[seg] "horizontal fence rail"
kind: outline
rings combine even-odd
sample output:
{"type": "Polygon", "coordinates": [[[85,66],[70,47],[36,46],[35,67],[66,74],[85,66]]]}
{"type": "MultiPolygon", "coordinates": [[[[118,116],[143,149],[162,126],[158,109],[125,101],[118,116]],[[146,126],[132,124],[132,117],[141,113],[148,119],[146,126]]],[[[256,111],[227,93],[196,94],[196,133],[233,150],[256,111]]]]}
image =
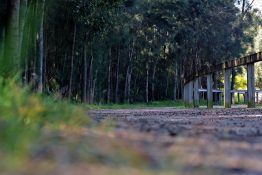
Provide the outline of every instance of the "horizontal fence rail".
{"type": "Polygon", "coordinates": [[[193,80],[198,77],[205,76],[212,73],[217,72],[236,67],[243,66],[261,61],[262,61],[262,52],[258,52],[258,53],[253,54],[240,58],[232,60],[229,60],[219,64],[211,66],[206,66],[202,68],[199,69],[196,73],[192,75],[186,76],[184,82],[185,84],[193,80]]]}
{"type": "MultiPolygon", "coordinates": [[[[247,90],[231,90],[231,93],[238,93],[243,94],[247,93],[247,90]]],[[[215,93],[224,93],[224,90],[219,90],[213,89],[212,92],[215,93]]],[[[207,89],[200,89],[197,91],[202,92],[207,92],[207,89]]],[[[257,90],[254,92],[261,93],[262,93],[262,90],[257,90]]]]}

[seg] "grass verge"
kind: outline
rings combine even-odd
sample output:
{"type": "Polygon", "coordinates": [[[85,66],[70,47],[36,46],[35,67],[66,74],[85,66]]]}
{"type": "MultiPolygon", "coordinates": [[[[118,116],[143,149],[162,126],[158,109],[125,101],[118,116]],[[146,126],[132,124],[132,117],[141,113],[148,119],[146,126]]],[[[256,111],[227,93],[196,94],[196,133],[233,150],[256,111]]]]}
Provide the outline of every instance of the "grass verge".
{"type": "Polygon", "coordinates": [[[90,109],[96,110],[101,109],[133,109],[150,108],[166,107],[181,108],[185,108],[184,105],[183,101],[177,100],[179,101],[173,101],[169,100],[171,101],[156,101],[148,103],[144,103],[126,104],[104,104],[90,105],[86,105],[87,108],[90,109]]]}

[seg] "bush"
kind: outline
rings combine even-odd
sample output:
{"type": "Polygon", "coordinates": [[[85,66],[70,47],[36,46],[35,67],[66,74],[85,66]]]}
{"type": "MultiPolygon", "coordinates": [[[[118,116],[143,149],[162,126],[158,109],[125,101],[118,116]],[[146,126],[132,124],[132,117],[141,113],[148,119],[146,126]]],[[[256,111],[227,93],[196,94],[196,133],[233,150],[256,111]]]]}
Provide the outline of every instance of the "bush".
{"type": "Polygon", "coordinates": [[[30,148],[35,139],[37,138],[44,128],[57,128],[69,125],[77,126],[89,124],[89,121],[83,109],[65,101],[56,101],[50,97],[44,97],[38,94],[32,94],[29,89],[18,86],[16,80],[12,79],[6,80],[0,77],[0,146],[0,169],[13,169],[20,166],[23,161],[27,158],[30,148]]]}

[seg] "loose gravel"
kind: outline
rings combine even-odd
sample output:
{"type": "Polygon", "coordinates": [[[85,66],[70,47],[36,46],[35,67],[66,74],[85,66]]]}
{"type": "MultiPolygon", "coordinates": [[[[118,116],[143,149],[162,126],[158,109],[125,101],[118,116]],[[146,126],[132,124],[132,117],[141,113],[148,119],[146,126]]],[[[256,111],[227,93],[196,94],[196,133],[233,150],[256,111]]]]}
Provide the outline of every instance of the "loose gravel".
{"type": "Polygon", "coordinates": [[[144,148],[156,163],[157,166],[162,163],[181,168],[181,174],[246,174],[257,175],[262,173],[262,109],[242,109],[238,108],[232,109],[214,109],[210,110],[204,109],[182,109],[162,108],[160,109],[119,110],[98,110],[90,111],[89,114],[95,122],[100,123],[107,121],[112,121],[116,132],[126,132],[131,134],[144,135],[150,135],[153,139],[146,142],[143,136],[137,143],[144,148]],[[174,154],[176,157],[169,157],[174,154]]]}

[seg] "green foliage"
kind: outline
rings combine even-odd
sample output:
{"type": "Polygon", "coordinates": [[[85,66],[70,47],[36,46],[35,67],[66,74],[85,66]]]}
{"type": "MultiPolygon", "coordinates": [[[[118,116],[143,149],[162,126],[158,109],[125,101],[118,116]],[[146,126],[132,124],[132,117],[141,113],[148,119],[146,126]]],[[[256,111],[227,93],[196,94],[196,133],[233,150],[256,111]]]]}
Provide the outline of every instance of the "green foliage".
{"type": "Polygon", "coordinates": [[[246,79],[247,75],[245,74],[240,75],[242,74],[240,74],[236,76],[235,81],[235,89],[238,90],[242,89],[246,90],[247,88],[247,77],[246,79]]]}
{"type": "Polygon", "coordinates": [[[1,157],[0,164],[0,169],[4,168],[13,169],[22,165],[27,157],[30,149],[35,140],[43,130],[45,128],[51,128],[49,129],[60,128],[63,126],[75,126],[86,125],[90,123],[83,109],[64,101],[56,101],[51,98],[43,97],[37,94],[32,94],[28,89],[19,87],[14,79],[6,79],[0,78],[0,131],[0,153],[1,157]]]}

